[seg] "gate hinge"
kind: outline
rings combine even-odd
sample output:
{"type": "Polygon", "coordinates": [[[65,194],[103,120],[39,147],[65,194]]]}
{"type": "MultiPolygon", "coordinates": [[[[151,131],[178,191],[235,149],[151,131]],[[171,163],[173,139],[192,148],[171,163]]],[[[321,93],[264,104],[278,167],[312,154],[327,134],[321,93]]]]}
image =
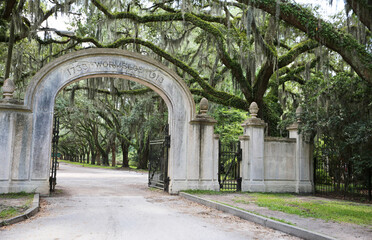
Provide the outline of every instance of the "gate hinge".
{"type": "Polygon", "coordinates": [[[240,162],[242,161],[242,150],[240,147],[238,150],[237,157],[237,161],[240,162]]]}
{"type": "Polygon", "coordinates": [[[171,148],[170,147],[171,140],[170,135],[166,135],[168,136],[165,136],[165,145],[167,148],[171,148]]]}

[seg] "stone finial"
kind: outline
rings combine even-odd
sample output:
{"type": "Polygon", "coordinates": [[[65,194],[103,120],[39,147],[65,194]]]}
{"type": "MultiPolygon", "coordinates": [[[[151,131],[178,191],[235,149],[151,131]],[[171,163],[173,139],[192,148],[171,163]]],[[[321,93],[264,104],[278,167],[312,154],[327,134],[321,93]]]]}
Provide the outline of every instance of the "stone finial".
{"type": "Polygon", "coordinates": [[[206,98],[202,98],[200,102],[200,113],[202,114],[206,114],[208,110],[209,106],[208,100],[206,98]]]}
{"type": "Polygon", "coordinates": [[[257,116],[258,110],[259,112],[259,108],[256,102],[253,102],[250,104],[249,111],[252,118],[256,118],[257,116]]]}
{"type": "Polygon", "coordinates": [[[297,122],[301,122],[301,119],[300,118],[303,111],[301,106],[298,106],[296,110],[296,114],[297,122]]]}
{"type": "Polygon", "coordinates": [[[14,81],[9,78],[5,80],[2,88],[3,92],[3,95],[4,99],[9,99],[7,100],[13,99],[13,94],[15,90],[15,86],[14,81]]]}

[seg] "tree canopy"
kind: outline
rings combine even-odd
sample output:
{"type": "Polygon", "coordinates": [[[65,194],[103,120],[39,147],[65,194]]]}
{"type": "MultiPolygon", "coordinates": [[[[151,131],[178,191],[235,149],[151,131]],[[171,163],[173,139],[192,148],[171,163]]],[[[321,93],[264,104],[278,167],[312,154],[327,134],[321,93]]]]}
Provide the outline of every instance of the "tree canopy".
{"type": "MultiPolygon", "coordinates": [[[[21,99],[31,77],[46,63],[68,52],[94,47],[105,48],[120,48],[149,56],[170,67],[185,81],[197,102],[202,96],[217,105],[213,109],[217,118],[226,113],[232,114],[237,109],[239,115],[247,110],[252,101],[257,102],[260,108],[260,115],[268,124],[268,134],[276,136],[284,135],[284,122],[289,119],[294,110],[301,102],[317,108],[322,106],[316,101],[311,100],[307,94],[310,90],[323,92],[312,86],[315,83],[337,93],[331,86],[357,81],[367,93],[372,85],[372,51],[371,28],[372,2],[367,0],[345,0],[345,13],[336,15],[330,20],[322,19],[314,8],[308,5],[301,5],[291,0],[233,0],[229,1],[209,0],[188,0],[184,1],[162,0],[139,1],[135,0],[10,0],[0,3],[0,47],[1,63],[0,74],[3,80],[11,75],[17,86],[17,97],[21,99]],[[61,19],[61,15],[69,19],[69,31],[59,29],[51,23],[53,18],[61,19]]],[[[139,86],[134,88],[120,87],[116,81],[105,79],[109,82],[113,81],[113,85],[97,84],[95,80],[85,85],[77,85],[66,90],[70,94],[83,91],[90,97],[97,93],[102,96],[133,97],[149,94],[149,89],[139,86]]],[[[115,98],[94,105],[93,115],[110,127],[101,133],[108,134],[133,145],[137,144],[123,137],[122,130],[115,125],[115,112],[124,110],[115,106],[115,98]],[[103,109],[110,109],[106,114],[100,113],[103,109]]],[[[109,150],[96,144],[96,146],[104,156],[109,150]]],[[[221,132],[225,131],[220,124],[216,129],[221,132]]],[[[238,121],[239,117],[234,116],[230,121],[238,121]]],[[[371,109],[371,104],[364,104],[367,109],[371,109]]],[[[90,104],[84,107],[90,109],[90,104]]],[[[107,142],[102,145],[108,146],[107,142]]]]}

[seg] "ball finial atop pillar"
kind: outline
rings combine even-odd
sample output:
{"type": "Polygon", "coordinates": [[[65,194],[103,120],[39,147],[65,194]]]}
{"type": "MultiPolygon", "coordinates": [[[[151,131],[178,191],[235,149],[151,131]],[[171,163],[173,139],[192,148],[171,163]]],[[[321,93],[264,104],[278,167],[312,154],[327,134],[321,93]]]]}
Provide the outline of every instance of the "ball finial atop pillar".
{"type": "Polygon", "coordinates": [[[202,114],[206,114],[208,110],[209,106],[208,100],[206,98],[202,98],[200,102],[200,113],[202,114]]]}
{"type": "Polygon", "coordinates": [[[258,110],[259,112],[259,108],[256,102],[253,102],[250,104],[249,111],[252,118],[256,118],[257,116],[258,110]]]}
{"type": "Polygon", "coordinates": [[[13,81],[9,78],[5,80],[3,86],[2,85],[3,95],[4,99],[11,100],[9,99],[13,99],[13,94],[15,90],[15,85],[13,81]]]}

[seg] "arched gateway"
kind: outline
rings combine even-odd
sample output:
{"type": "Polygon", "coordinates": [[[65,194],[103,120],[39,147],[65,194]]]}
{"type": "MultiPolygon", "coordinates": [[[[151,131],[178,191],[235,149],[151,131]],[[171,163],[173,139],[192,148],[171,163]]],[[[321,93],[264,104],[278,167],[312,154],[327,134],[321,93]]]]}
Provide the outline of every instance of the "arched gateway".
{"type": "Polygon", "coordinates": [[[215,150],[217,142],[213,137],[213,127],[214,121],[204,114],[197,115],[195,111],[195,105],[191,94],[184,82],[173,72],[166,67],[147,57],[119,49],[89,49],[68,54],[57,59],[42,68],[33,78],[26,92],[24,104],[17,104],[9,102],[0,103],[0,193],[24,191],[34,191],[45,194],[49,191],[49,180],[53,117],[55,98],[59,91],[68,84],[78,80],[95,77],[112,77],[121,78],[138,82],[150,88],[159,94],[164,100],[168,108],[169,118],[169,132],[171,136],[171,146],[169,150],[169,159],[168,174],[170,178],[169,192],[174,193],[184,189],[209,189],[218,190],[217,162],[218,154],[215,150]]]}

